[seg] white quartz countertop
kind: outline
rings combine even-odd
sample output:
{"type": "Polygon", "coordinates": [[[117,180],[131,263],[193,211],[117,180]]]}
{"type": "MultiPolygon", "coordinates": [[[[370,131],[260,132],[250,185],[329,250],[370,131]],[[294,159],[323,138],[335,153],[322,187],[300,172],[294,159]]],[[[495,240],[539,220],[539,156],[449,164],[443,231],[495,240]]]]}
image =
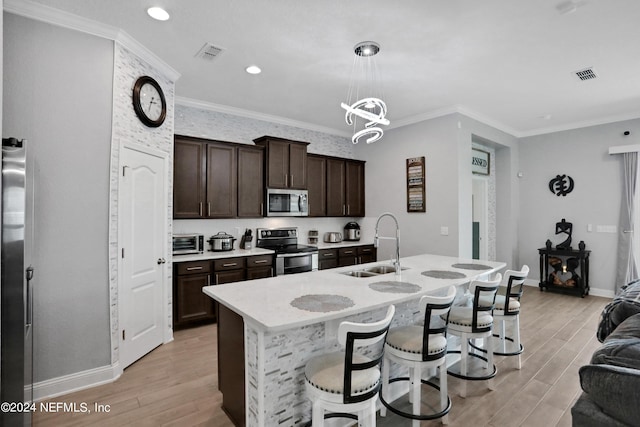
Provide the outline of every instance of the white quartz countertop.
{"type": "Polygon", "coordinates": [[[452,285],[461,285],[481,275],[500,270],[507,265],[503,262],[494,262],[424,254],[401,259],[402,272],[399,276],[392,273],[365,278],[353,277],[341,273],[357,270],[361,270],[378,265],[388,265],[388,262],[378,262],[305,273],[286,275],[269,278],[204,287],[203,292],[265,331],[276,332],[311,324],[336,319],[417,298],[452,285]],[[319,312],[306,310],[294,307],[291,303],[298,298],[310,295],[335,296],[349,299],[354,303],[349,307],[335,311],[319,312]],[[414,289],[416,285],[421,289],[413,293],[399,293],[381,292],[368,287],[377,282],[399,282],[411,284],[414,289]],[[423,275],[424,271],[439,271],[461,273],[464,277],[449,279],[436,278],[423,275]],[[458,263],[465,264],[480,264],[490,268],[481,270],[456,268],[451,266],[458,263]]]}
{"type": "Polygon", "coordinates": [[[275,254],[273,250],[258,248],[253,248],[248,250],[242,249],[236,249],[229,251],[206,251],[201,254],[175,255],[172,256],[172,262],[175,263],[181,262],[200,261],[238,257],[243,257],[259,255],[275,254]]]}

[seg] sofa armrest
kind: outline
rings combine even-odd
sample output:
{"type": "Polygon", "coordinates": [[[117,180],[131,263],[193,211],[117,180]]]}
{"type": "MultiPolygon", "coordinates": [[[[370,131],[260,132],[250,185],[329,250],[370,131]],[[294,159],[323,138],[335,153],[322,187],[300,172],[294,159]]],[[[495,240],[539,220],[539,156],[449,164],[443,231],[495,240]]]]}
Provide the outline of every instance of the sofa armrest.
{"type": "Polygon", "coordinates": [[[600,407],[604,413],[628,425],[635,425],[640,418],[640,407],[637,394],[640,389],[640,370],[610,365],[585,365],[579,369],[581,387],[588,395],[590,400],[600,407]]]}

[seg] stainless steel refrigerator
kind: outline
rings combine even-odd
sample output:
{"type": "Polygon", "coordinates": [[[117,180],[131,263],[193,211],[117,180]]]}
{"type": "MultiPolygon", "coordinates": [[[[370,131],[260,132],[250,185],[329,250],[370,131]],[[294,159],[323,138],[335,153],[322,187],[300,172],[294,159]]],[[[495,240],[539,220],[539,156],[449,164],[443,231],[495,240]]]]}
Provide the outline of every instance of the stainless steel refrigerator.
{"type": "Polygon", "coordinates": [[[31,216],[28,211],[30,205],[28,199],[31,186],[29,171],[27,167],[26,141],[13,138],[2,139],[2,176],[1,251],[1,331],[0,402],[13,404],[9,411],[0,411],[0,426],[31,426],[31,411],[24,409],[23,404],[32,402],[33,362],[33,268],[29,265],[30,257],[30,238],[32,231],[29,225],[31,216]]]}

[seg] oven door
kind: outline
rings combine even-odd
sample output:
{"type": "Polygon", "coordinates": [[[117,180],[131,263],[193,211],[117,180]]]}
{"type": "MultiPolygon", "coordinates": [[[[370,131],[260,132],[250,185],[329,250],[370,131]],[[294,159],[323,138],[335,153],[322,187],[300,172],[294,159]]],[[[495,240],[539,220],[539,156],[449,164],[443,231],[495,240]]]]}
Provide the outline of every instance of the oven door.
{"type": "Polygon", "coordinates": [[[290,274],[314,271],[318,270],[318,252],[305,252],[307,253],[285,254],[278,254],[275,259],[276,265],[276,276],[286,274],[290,274]]]}

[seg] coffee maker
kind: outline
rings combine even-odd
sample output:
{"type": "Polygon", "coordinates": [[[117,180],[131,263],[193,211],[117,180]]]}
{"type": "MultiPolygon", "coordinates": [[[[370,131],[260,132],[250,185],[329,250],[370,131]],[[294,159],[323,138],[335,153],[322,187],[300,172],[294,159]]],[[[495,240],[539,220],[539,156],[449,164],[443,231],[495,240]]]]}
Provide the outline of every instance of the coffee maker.
{"type": "Polygon", "coordinates": [[[360,226],[355,222],[350,222],[345,225],[344,230],[343,239],[346,241],[359,241],[360,239],[360,226]]]}

